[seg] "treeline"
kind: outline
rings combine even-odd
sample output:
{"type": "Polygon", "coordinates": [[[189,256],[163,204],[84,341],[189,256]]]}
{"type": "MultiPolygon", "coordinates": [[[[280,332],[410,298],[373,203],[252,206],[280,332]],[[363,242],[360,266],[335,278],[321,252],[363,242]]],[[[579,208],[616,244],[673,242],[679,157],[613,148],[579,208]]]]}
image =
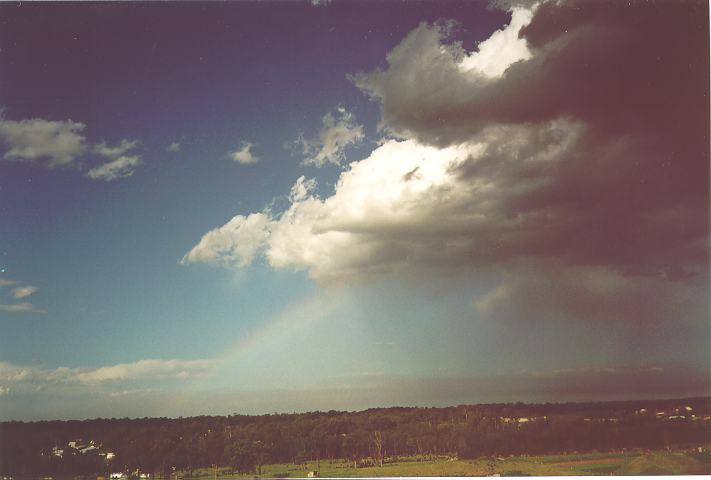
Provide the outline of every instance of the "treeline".
{"type": "Polygon", "coordinates": [[[399,407],[371,409],[359,412],[318,412],[295,414],[207,416],[185,418],[101,419],[78,421],[0,422],[0,473],[4,476],[43,475],[105,475],[111,472],[143,472],[166,475],[177,470],[190,472],[194,469],[215,466],[228,466],[241,473],[260,473],[261,465],[272,463],[303,463],[314,460],[345,459],[355,465],[378,464],[406,455],[454,455],[464,458],[511,455],[598,451],[632,448],[655,448],[708,442],[711,437],[708,397],[678,400],[614,402],[599,403],[462,405],[444,408],[399,407]],[[101,445],[100,449],[85,454],[66,446],[79,439],[101,445]],[[64,452],[57,456],[57,447],[64,452]]]}

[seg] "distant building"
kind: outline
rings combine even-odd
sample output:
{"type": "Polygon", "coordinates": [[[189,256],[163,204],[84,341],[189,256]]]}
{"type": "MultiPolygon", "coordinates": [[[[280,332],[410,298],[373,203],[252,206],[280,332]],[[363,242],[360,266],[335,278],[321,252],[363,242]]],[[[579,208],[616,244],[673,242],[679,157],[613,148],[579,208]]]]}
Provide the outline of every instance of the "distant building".
{"type": "MultiPolygon", "coordinates": [[[[525,423],[538,420],[537,419],[537,417],[500,417],[500,420],[504,423],[525,423]]],[[[543,420],[548,419],[544,415],[543,420]]]]}

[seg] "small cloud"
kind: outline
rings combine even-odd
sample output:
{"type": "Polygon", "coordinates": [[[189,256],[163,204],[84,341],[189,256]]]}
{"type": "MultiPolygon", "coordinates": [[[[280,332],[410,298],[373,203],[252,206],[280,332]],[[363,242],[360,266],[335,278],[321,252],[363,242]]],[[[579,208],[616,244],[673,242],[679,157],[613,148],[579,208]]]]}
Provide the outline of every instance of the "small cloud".
{"type": "Polygon", "coordinates": [[[0,277],[0,287],[9,286],[17,284],[18,282],[13,280],[7,279],[1,279],[0,277]]]}
{"type": "Polygon", "coordinates": [[[36,308],[32,303],[28,302],[19,302],[21,303],[9,304],[0,304],[0,311],[3,311],[13,313],[45,313],[47,311],[36,308]]]}
{"type": "Polygon", "coordinates": [[[39,288],[34,286],[28,285],[24,286],[13,288],[11,291],[15,299],[19,299],[27,297],[37,292],[39,288]]]}
{"type": "Polygon", "coordinates": [[[111,158],[116,158],[121,156],[132,150],[138,146],[139,142],[138,140],[129,141],[126,139],[122,139],[118,145],[112,147],[103,142],[96,145],[92,148],[93,152],[100,155],[111,158]]]}
{"type": "Polygon", "coordinates": [[[86,151],[84,130],[87,128],[85,124],[69,120],[63,121],[53,121],[37,118],[18,121],[5,120],[0,117],[0,140],[11,148],[3,156],[3,160],[28,161],[47,160],[47,166],[50,168],[70,166],[81,155],[86,151]]]}
{"type": "Polygon", "coordinates": [[[324,6],[330,3],[331,3],[332,0],[310,0],[310,4],[317,7],[320,6],[324,6]]]}
{"type": "Polygon", "coordinates": [[[137,166],[142,162],[139,156],[122,156],[114,160],[89,170],[86,175],[90,178],[97,180],[112,181],[120,178],[124,178],[132,176],[137,166]]]}
{"type": "Polygon", "coordinates": [[[176,142],[173,143],[172,143],[167,147],[167,151],[172,152],[176,152],[180,151],[181,147],[181,144],[176,142]]]}
{"type": "Polygon", "coordinates": [[[339,165],[345,158],[344,152],[347,147],[364,139],[363,126],[355,124],[355,117],[343,107],[339,106],[334,113],[328,112],[322,119],[322,126],[317,136],[308,140],[301,136],[295,142],[306,157],[302,164],[320,167],[328,163],[339,165]]]}
{"type": "Polygon", "coordinates": [[[242,142],[238,150],[230,154],[230,158],[234,161],[241,164],[253,164],[258,162],[259,158],[255,156],[252,152],[252,148],[254,147],[254,144],[250,142],[242,142]]]}
{"type": "Polygon", "coordinates": [[[0,397],[8,395],[10,392],[10,391],[9,387],[6,387],[0,386],[0,397]]]}

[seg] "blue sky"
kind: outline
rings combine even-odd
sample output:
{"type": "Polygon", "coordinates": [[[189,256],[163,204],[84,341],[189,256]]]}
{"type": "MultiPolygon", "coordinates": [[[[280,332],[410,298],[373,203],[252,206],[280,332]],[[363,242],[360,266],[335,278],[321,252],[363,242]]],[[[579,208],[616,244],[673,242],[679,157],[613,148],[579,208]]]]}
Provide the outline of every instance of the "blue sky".
{"type": "MultiPolygon", "coordinates": [[[[660,101],[656,88],[707,94],[693,80],[659,78],[640,98],[656,112],[642,122],[638,99],[625,94],[626,83],[600,75],[599,85],[563,66],[568,55],[586,54],[599,71],[611,72],[622,62],[633,76],[650,70],[636,40],[660,20],[641,6],[642,28],[623,15],[606,43],[586,45],[586,22],[602,29],[616,11],[576,10],[577,19],[549,3],[537,9],[502,9],[470,1],[361,3],[336,0],[319,5],[302,2],[150,4],[8,4],[0,6],[0,107],[0,417],[20,419],[244,413],[397,405],[550,400],[698,394],[708,389],[707,213],[707,164],[690,153],[695,142],[708,142],[694,129],[668,128],[669,116],[697,125],[699,112],[681,96],[673,108],[660,101]],[[601,119],[597,106],[579,99],[611,87],[626,100],[605,99],[621,112],[614,123],[601,119]],[[595,377],[594,386],[580,392],[557,387],[595,377]]],[[[708,57],[691,37],[685,59],[708,74],[708,57]]],[[[688,29],[690,12],[669,7],[669,32],[688,29]]]]}

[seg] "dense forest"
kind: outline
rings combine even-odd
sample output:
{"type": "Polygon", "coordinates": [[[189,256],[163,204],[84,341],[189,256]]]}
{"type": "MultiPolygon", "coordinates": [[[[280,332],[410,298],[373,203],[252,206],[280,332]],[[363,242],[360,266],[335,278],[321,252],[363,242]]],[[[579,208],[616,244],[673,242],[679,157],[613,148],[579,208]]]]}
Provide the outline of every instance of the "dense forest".
{"type": "Polygon", "coordinates": [[[165,476],[178,469],[190,475],[193,469],[221,465],[242,473],[259,473],[262,465],[270,463],[303,463],[310,460],[346,459],[356,466],[379,464],[407,455],[433,456],[449,455],[467,458],[490,456],[598,451],[643,448],[651,449],[706,443],[711,437],[710,398],[589,403],[463,405],[443,408],[404,407],[380,408],[357,412],[334,411],[253,416],[239,415],[180,418],[106,419],[76,421],[0,422],[0,473],[4,476],[42,475],[105,475],[114,472],[161,474],[165,476]]]}

